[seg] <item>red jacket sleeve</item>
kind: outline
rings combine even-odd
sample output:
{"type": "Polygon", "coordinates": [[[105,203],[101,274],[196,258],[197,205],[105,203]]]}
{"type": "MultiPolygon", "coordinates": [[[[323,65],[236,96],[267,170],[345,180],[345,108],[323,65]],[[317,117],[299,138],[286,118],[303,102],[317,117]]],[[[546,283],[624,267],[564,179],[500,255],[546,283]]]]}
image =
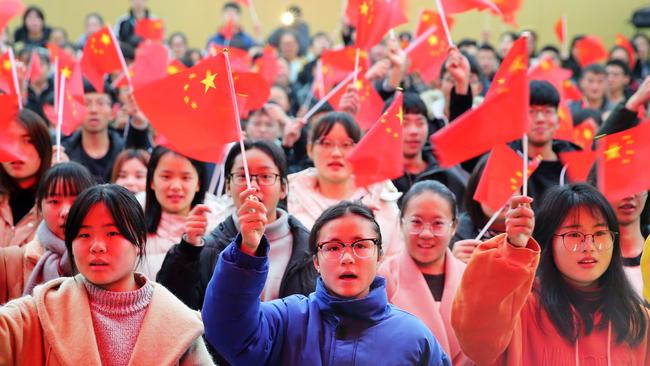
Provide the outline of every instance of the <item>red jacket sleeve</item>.
{"type": "Polygon", "coordinates": [[[479,365],[493,364],[509,347],[520,348],[511,350],[516,354],[521,351],[521,329],[520,314],[530,295],[539,259],[540,247],[532,237],[525,248],[514,247],[506,242],[506,234],[502,234],[478,246],[464,273],[452,305],[452,324],[464,353],[479,365]]]}

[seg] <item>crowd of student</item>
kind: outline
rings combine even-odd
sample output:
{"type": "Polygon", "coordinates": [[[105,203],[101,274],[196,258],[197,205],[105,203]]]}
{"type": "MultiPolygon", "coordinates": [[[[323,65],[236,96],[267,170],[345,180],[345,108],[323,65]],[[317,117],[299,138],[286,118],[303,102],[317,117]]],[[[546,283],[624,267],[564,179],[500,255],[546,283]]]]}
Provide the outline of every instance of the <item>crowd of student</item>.
{"type": "MultiPolygon", "coordinates": [[[[530,81],[528,157],[541,160],[528,181],[527,196],[514,195],[488,230],[476,238],[495,211],[474,198],[488,155],[446,169],[438,165],[428,137],[482,102],[501,61],[519,35],[506,31],[495,47],[484,40],[463,39],[450,51],[439,78],[430,84],[405,71],[408,60],[397,41],[389,38],[368,52],[372,65],[366,74],[388,106],[399,87],[403,90],[403,176],[359,188],[347,156],[365,134],[354,119],[362,103],[354,86],[346,89],[339,106],[326,104],[303,125],[301,118],[315,102],[311,89],[321,52],[353,41],[355,31],[344,24],[338,41],[323,33],[311,34],[298,6],[290,7],[295,22],[275,30],[267,40],[246,33],[240,24],[242,8],[235,2],[223,6],[223,27],[206,43],[241,48],[257,58],[266,43],[278,47],[278,70],[268,103],[241,121],[247,140],[230,148],[222,165],[199,162],[154,141],[155,131],[127,88],[98,90],[84,81],[86,115],[81,126],[57,147],[52,139],[55,121],[49,121],[43,107],[53,102],[54,83],[47,42],[77,54],[88,36],[104,25],[101,14],[87,14],[85,34],[76,42],[69,40],[64,28],[48,26],[42,9],[29,6],[12,38],[7,31],[2,47],[13,47],[25,64],[33,49],[43,65],[42,76],[25,84],[25,107],[4,133],[22,158],[0,165],[0,365],[195,365],[199,364],[268,365],[491,365],[650,365],[650,319],[643,293],[641,258],[650,227],[647,190],[609,202],[590,175],[589,183],[569,182],[558,154],[582,149],[577,144],[555,138],[561,94],[549,81],[530,81]],[[209,187],[222,168],[222,186],[209,187]]],[[[528,46],[531,65],[549,58],[569,69],[584,98],[570,103],[574,124],[593,123],[598,135],[622,131],[640,124],[639,108],[650,103],[650,38],[642,32],[631,37],[635,55],[622,47],[612,47],[607,62],[581,68],[572,52],[564,55],[552,44],[539,48],[533,31],[528,46]]],[[[156,17],[143,0],[131,0],[129,12],[118,20],[114,31],[128,63],[141,39],[134,32],[136,20],[156,17]]],[[[167,39],[170,57],[190,67],[204,58],[205,50],[190,49],[185,34],[175,31],[167,39]]],[[[509,147],[523,155],[522,142],[512,142],[509,147]]]]}

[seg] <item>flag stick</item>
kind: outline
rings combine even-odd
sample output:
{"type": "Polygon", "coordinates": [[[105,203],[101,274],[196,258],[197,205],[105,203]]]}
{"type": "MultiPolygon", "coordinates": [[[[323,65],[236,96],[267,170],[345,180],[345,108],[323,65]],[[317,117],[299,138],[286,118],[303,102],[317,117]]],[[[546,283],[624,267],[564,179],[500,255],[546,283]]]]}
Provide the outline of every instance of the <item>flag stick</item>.
{"type": "Polygon", "coordinates": [[[505,206],[504,206],[499,209],[499,210],[495,212],[479,233],[475,238],[475,240],[480,240],[485,234],[491,226],[496,220],[503,210],[505,206]]]}
{"type": "Polygon", "coordinates": [[[60,78],[59,67],[59,61],[58,56],[56,56],[54,62],[54,91],[55,91],[54,96],[54,105],[55,110],[58,110],[58,97],[56,92],[58,89],[58,85],[60,81],[58,79],[60,78]]]}
{"type": "Polygon", "coordinates": [[[357,76],[359,68],[360,49],[357,46],[356,51],[355,59],[354,78],[354,83],[356,86],[357,80],[357,76]]]}
{"type": "Polygon", "coordinates": [[[566,15],[562,15],[564,25],[563,30],[563,35],[562,50],[564,55],[569,56],[568,34],[568,20],[566,15]]]}
{"type": "Polygon", "coordinates": [[[343,80],[336,86],[331,90],[321,99],[303,116],[301,120],[304,125],[309,118],[315,114],[318,109],[326,102],[337,92],[351,80],[356,74],[356,72],[352,72],[343,80]]]}
{"type": "Polygon", "coordinates": [[[250,0],[249,7],[251,18],[255,25],[259,27],[261,34],[261,26],[262,26],[255,8],[253,0],[250,0]]]}
{"type": "Polygon", "coordinates": [[[64,94],[65,88],[65,77],[61,75],[58,77],[61,79],[60,82],[58,94],[58,100],[59,98],[57,113],[56,139],[57,152],[56,153],[56,161],[59,162],[61,161],[61,137],[62,133],[63,113],[65,98],[64,94]]]}
{"type": "Polygon", "coordinates": [[[440,0],[436,0],[436,2],[438,10],[445,33],[448,43],[450,47],[454,46],[453,40],[452,40],[448,26],[445,14],[444,9],[440,0]]]}
{"type": "Polygon", "coordinates": [[[121,49],[113,32],[112,27],[108,26],[110,36],[116,47],[118,56],[119,57],[123,73],[124,73],[130,88],[132,92],[133,90],[132,81],[121,49]]]}
{"type": "Polygon", "coordinates": [[[217,197],[221,197],[222,196],[225,183],[225,166],[224,164],[220,164],[220,172],[218,184],[217,188],[215,192],[216,192],[217,197]]]}
{"type": "Polygon", "coordinates": [[[233,110],[235,115],[236,121],[239,131],[239,142],[243,164],[247,187],[247,189],[251,189],[251,181],[247,161],[245,149],[243,136],[243,132],[241,126],[240,116],[237,103],[234,85],[229,58],[229,53],[228,49],[224,49],[223,53],[225,58],[226,64],[226,68],[228,79],[229,84],[231,91],[231,102],[233,110]]]}
{"type": "Polygon", "coordinates": [[[522,181],[523,179],[522,194],[523,196],[527,196],[527,191],[528,169],[528,139],[527,134],[524,134],[522,138],[523,154],[523,172],[522,181]]]}
{"type": "Polygon", "coordinates": [[[424,41],[432,34],[437,30],[437,27],[433,26],[428,28],[424,31],[424,32],[415,38],[404,50],[404,51],[407,55],[411,52],[424,41]]]}
{"type": "Polygon", "coordinates": [[[12,71],[12,75],[14,87],[17,95],[19,109],[23,109],[23,104],[21,95],[22,93],[19,84],[16,66],[16,61],[14,56],[13,49],[14,48],[10,47],[8,49],[11,66],[12,71]]]}

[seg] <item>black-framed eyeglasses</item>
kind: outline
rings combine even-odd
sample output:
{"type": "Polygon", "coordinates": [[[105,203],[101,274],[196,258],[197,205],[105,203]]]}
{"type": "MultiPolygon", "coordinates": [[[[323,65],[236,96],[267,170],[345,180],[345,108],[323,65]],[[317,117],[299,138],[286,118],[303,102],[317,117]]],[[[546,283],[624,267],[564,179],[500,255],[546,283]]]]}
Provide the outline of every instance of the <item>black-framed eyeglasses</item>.
{"type": "Polygon", "coordinates": [[[429,227],[430,231],[436,236],[442,236],[449,233],[450,229],[452,226],[453,222],[442,220],[435,220],[431,222],[426,222],[419,218],[415,217],[410,217],[412,218],[405,219],[404,223],[405,223],[407,230],[410,234],[417,235],[423,232],[426,227],[429,227]]]}
{"type": "MultiPolygon", "coordinates": [[[[263,186],[270,186],[274,184],[280,176],[279,174],[271,173],[262,173],[260,174],[254,174],[250,175],[251,182],[254,178],[256,180],[258,185],[263,186]]],[[[234,184],[242,186],[246,185],[246,177],[244,173],[231,173],[228,177],[232,180],[234,184]]]]}
{"type": "Polygon", "coordinates": [[[618,233],[608,230],[599,230],[591,234],[587,234],[577,231],[572,231],[561,234],[554,234],[554,236],[558,236],[562,238],[562,242],[565,249],[570,252],[581,252],[587,250],[587,237],[591,236],[594,247],[598,251],[607,250],[611,248],[618,233]]]}
{"type": "Polygon", "coordinates": [[[326,260],[340,260],[342,257],[346,247],[351,247],[353,255],[358,258],[363,259],[369,258],[374,254],[376,246],[380,244],[379,239],[375,238],[364,238],[353,241],[349,244],[345,244],[339,241],[329,241],[318,243],[317,247],[319,252],[321,253],[326,260]]]}

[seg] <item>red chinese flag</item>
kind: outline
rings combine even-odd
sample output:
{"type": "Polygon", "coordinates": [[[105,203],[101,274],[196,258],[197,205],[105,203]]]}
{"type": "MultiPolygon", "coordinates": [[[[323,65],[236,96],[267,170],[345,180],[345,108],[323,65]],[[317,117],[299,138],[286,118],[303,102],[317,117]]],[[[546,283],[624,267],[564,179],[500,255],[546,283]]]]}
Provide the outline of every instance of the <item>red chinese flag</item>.
{"type": "Polygon", "coordinates": [[[251,0],[236,0],[236,2],[243,6],[249,6],[251,2],[251,0]]]}
{"type": "Polygon", "coordinates": [[[356,22],[352,23],[356,25],[356,34],[355,47],[362,49],[368,49],[379,43],[389,30],[407,22],[408,20],[405,14],[402,2],[401,0],[349,0],[347,13],[352,14],[356,13],[356,22]]]}
{"type": "Polygon", "coordinates": [[[379,120],[373,125],[346,158],[353,166],[356,185],[366,187],[374,183],[381,182],[385,180],[400,177],[404,172],[402,132],[403,117],[402,100],[402,92],[397,92],[395,97],[389,108],[384,112],[379,120]]]}
{"type": "Polygon", "coordinates": [[[148,118],[155,129],[169,140],[171,144],[178,152],[201,161],[220,162],[222,145],[239,139],[239,128],[233,104],[234,97],[229,79],[225,56],[223,53],[208,59],[193,67],[150,84],[134,92],[137,103],[148,118]]]}
{"type": "Polygon", "coordinates": [[[235,90],[238,96],[241,96],[245,97],[247,110],[253,110],[261,108],[268,100],[270,96],[270,86],[260,74],[251,72],[235,72],[233,75],[233,79],[235,90]]]}
{"type": "Polygon", "coordinates": [[[0,0],[0,33],[2,33],[4,29],[12,18],[18,15],[23,13],[25,9],[25,5],[19,0],[0,0]]]}
{"type": "MultiPolygon", "coordinates": [[[[502,208],[513,194],[518,191],[523,184],[523,167],[524,161],[521,156],[505,144],[499,144],[494,147],[491,152],[474,195],[473,199],[486,205],[495,212],[502,208]]],[[[536,162],[528,163],[528,177],[532,174],[538,165],[536,162]]]]}
{"type": "Polygon", "coordinates": [[[525,36],[517,40],[504,60],[484,101],[479,107],[466,112],[449,125],[431,136],[431,144],[440,164],[445,167],[452,166],[489,151],[494,146],[522,138],[528,127],[529,93],[529,85],[527,77],[528,61],[528,56],[525,36]]]}
{"type": "Polygon", "coordinates": [[[0,57],[0,89],[6,93],[11,94],[16,94],[16,93],[13,81],[12,70],[12,64],[9,56],[9,52],[4,52],[0,57]]]}
{"type": "MultiPolygon", "coordinates": [[[[350,46],[334,50],[331,49],[323,51],[320,59],[323,64],[335,69],[349,71],[353,71],[355,66],[356,52],[356,47],[350,46]]],[[[364,50],[359,50],[359,63],[360,67],[365,68],[369,65],[368,52],[364,50]]]]}
{"type": "Polygon", "coordinates": [[[0,131],[4,131],[0,135],[0,162],[10,162],[22,159],[21,158],[16,148],[16,141],[12,141],[6,132],[9,128],[10,124],[15,122],[18,116],[19,109],[18,107],[16,95],[8,94],[0,94],[0,131]]]}
{"type": "Polygon", "coordinates": [[[501,15],[504,22],[513,26],[517,28],[516,18],[515,20],[516,14],[520,9],[524,0],[494,0],[494,5],[496,5],[500,12],[493,12],[497,15],[501,15]]]}
{"type": "Polygon", "coordinates": [[[72,96],[70,91],[67,87],[64,93],[65,99],[63,106],[63,118],[62,131],[63,135],[69,135],[76,131],[77,129],[82,123],[87,113],[85,105],[72,96]]]}
{"type": "Polygon", "coordinates": [[[262,56],[258,58],[254,61],[254,65],[253,70],[261,74],[261,75],[266,81],[270,85],[274,84],[279,70],[278,63],[278,56],[277,52],[275,48],[269,45],[264,48],[262,56]]]}
{"type": "Polygon", "coordinates": [[[76,63],[75,57],[65,50],[51,43],[48,43],[47,46],[52,64],[58,63],[58,70],[56,70],[56,74],[58,75],[62,73],[69,80],[76,63]]]}
{"type": "Polygon", "coordinates": [[[156,41],[162,41],[164,38],[164,23],[162,19],[156,19],[144,18],[137,21],[135,27],[135,34],[140,37],[144,39],[148,39],[156,41]]]}
{"type": "MultiPolygon", "coordinates": [[[[421,78],[427,83],[439,78],[441,68],[446,59],[449,46],[441,21],[440,14],[430,10],[424,10],[420,17],[416,38],[424,33],[431,27],[436,27],[436,30],[432,33],[422,42],[418,45],[414,47],[408,55],[410,62],[408,73],[418,72],[421,78]]],[[[447,22],[450,28],[453,24],[453,20],[447,17],[447,22]]]]}
{"type": "Polygon", "coordinates": [[[558,108],[557,114],[559,125],[553,136],[553,139],[563,140],[568,141],[572,141],[574,136],[574,129],[572,116],[570,110],[567,105],[566,101],[562,100],[558,108]]]}
{"type": "Polygon", "coordinates": [[[559,92],[565,80],[569,80],[573,74],[571,70],[562,68],[555,63],[551,58],[542,58],[531,70],[529,74],[529,80],[540,80],[547,81],[555,86],[559,92]]]}
{"type": "MultiPolygon", "coordinates": [[[[489,89],[486,94],[486,98],[499,94],[505,91],[509,91],[512,86],[513,79],[517,79],[518,82],[528,84],[527,76],[527,72],[529,64],[527,49],[526,37],[520,37],[513,45],[511,49],[501,64],[494,77],[489,89]],[[521,80],[522,74],[527,80],[521,80]]],[[[529,103],[528,98],[526,103],[529,103]]]]}
{"type": "Polygon", "coordinates": [[[135,53],[135,59],[131,67],[133,72],[131,77],[134,88],[140,88],[148,84],[166,77],[168,70],[168,52],[166,47],[160,42],[146,41],[140,43],[135,53]]]}
{"type": "Polygon", "coordinates": [[[650,175],[647,171],[650,157],[650,120],[646,120],[635,127],[614,134],[608,135],[599,140],[597,152],[599,189],[611,202],[630,195],[650,189],[650,175]]]}
{"type": "Polygon", "coordinates": [[[114,71],[121,70],[120,52],[119,45],[115,43],[107,25],[98,31],[89,36],[85,44],[81,61],[82,70],[84,75],[98,92],[103,92],[104,88],[104,75],[114,71]]]}
{"type": "Polygon", "coordinates": [[[167,74],[169,75],[173,75],[187,69],[187,66],[177,59],[175,59],[171,61],[167,67],[167,74]]]}
{"type": "Polygon", "coordinates": [[[446,14],[452,14],[466,12],[474,9],[481,10],[489,9],[493,12],[499,14],[500,10],[494,2],[487,0],[441,0],[441,4],[446,14]]]}
{"type": "MultiPolygon", "coordinates": [[[[358,92],[360,101],[359,111],[355,117],[356,122],[360,126],[362,130],[367,130],[378,120],[382,113],[384,103],[381,97],[375,89],[371,82],[360,77],[357,81],[355,86],[358,92]]],[[[337,110],[339,109],[340,101],[347,88],[350,83],[354,83],[353,80],[349,82],[330,98],[329,103],[333,108],[337,110]]],[[[363,70],[360,74],[361,75],[365,74],[365,70],[363,70]]]]}
{"type": "Polygon", "coordinates": [[[43,71],[41,61],[36,50],[33,50],[31,54],[30,61],[27,73],[27,76],[30,81],[34,81],[40,77],[43,71]]]}
{"type": "Polygon", "coordinates": [[[576,57],[577,61],[581,67],[585,67],[591,64],[599,62],[607,58],[608,54],[601,40],[597,37],[588,35],[576,42],[575,45],[576,57]]]}
{"type": "Polygon", "coordinates": [[[588,150],[580,151],[572,151],[561,153],[559,155],[560,161],[565,165],[568,177],[571,182],[586,182],[590,171],[597,157],[597,153],[589,148],[588,150]]]}
{"type": "Polygon", "coordinates": [[[572,142],[577,145],[586,150],[591,150],[591,149],[597,128],[596,122],[591,117],[583,121],[574,128],[572,142]]]}
{"type": "MultiPolygon", "coordinates": [[[[250,71],[252,64],[252,59],[246,50],[238,48],[232,47],[227,47],[229,54],[229,58],[232,72],[240,71],[245,72],[250,71]]],[[[226,48],[222,46],[214,44],[211,44],[207,53],[211,56],[215,56],[221,54],[226,48]]]]}
{"type": "Polygon", "coordinates": [[[556,22],[554,28],[555,34],[560,43],[562,44],[566,41],[567,33],[565,18],[566,17],[560,17],[556,22]]]}
{"type": "Polygon", "coordinates": [[[621,34],[617,34],[615,40],[615,44],[625,49],[628,55],[629,59],[629,66],[631,70],[635,68],[636,62],[636,58],[634,49],[631,43],[626,37],[621,34]]]}
{"type": "MultiPolygon", "coordinates": [[[[326,92],[348,76],[354,69],[355,65],[356,49],[355,47],[347,47],[337,50],[324,50],[320,57],[323,87],[323,91],[326,92]]],[[[359,64],[361,69],[365,69],[369,63],[368,58],[368,53],[364,50],[359,50],[359,64]]],[[[363,73],[359,73],[359,75],[363,75],[363,73]]]]}
{"type": "Polygon", "coordinates": [[[559,92],[562,99],[573,100],[582,100],[583,96],[581,92],[577,86],[570,80],[565,80],[559,89],[559,92]]]}

